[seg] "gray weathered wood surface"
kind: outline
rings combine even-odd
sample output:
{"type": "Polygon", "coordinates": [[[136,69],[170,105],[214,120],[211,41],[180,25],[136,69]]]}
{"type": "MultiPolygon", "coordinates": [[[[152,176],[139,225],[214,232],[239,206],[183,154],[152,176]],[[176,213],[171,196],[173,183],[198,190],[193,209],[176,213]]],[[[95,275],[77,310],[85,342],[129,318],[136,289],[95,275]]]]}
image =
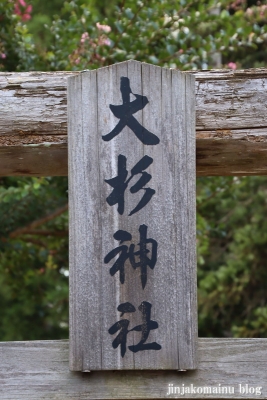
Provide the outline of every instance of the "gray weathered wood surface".
{"type": "MultiPolygon", "coordinates": [[[[197,175],[262,175],[267,174],[267,89],[267,69],[254,69],[241,71],[221,70],[196,72],[196,137],[197,159],[197,175]]],[[[54,72],[50,73],[34,72],[27,73],[0,73],[0,175],[67,175],[67,143],[66,79],[77,72],[54,72]]]]}
{"type": "Polygon", "coordinates": [[[267,399],[267,339],[228,339],[200,338],[198,344],[199,364],[197,370],[185,372],[167,371],[100,371],[88,373],[76,372],[70,372],[68,364],[68,341],[5,342],[0,344],[0,400],[69,400],[132,399],[130,400],[175,398],[175,396],[167,396],[168,386],[171,382],[175,386],[192,385],[196,387],[213,386],[234,386],[235,390],[234,395],[213,394],[176,396],[176,398],[207,398],[211,399],[224,398],[239,399],[243,398],[252,399],[258,398],[267,399]],[[262,388],[261,396],[251,395],[241,395],[239,391],[239,384],[262,388]]]}
{"type": "MultiPolygon", "coordinates": [[[[195,196],[195,87],[194,76],[134,61],[129,61],[86,73],[69,79],[68,94],[69,152],[70,268],[70,367],[74,371],[128,369],[196,369],[197,309],[196,301],[195,196]],[[119,229],[132,235],[132,239],[124,242],[128,250],[131,243],[135,246],[134,251],[140,251],[140,227],[146,227],[148,240],[157,241],[157,261],[153,270],[147,267],[147,282],[141,283],[141,268],[134,269],[128,261],[125,265],[125,282],[120,282],[120,273],[111,276],[109,271],[117,258],[112,258],[109,263],[104,263],[105,256],[121,244],[112,237],[119,229]],[[101,138],[112,131],[119,121],[110,110],[109,105],[122,105],[121,77],[129,77],[132,93],[147,96],[149,103],[134,115],[140,124],[160,139],[160,143],[152,145],[143,144],[129,127],[124,127],[121,133],[108,142],[101,138]],[[144,195],[144,189],[130,194],[130,190],[142,176],[138,173],[125,191],[125,209],[121,216],[117,211],[118,205],[109,206],[106,199],[114,189],[104,180],[118,176],[118,155],[126,157],[126,169],[130,178],[132,168],[146,156],[153,162],[145,170],[152,178],[144,187],[154,189],[155,193],[146,206],[130,215],[144,195]],[[151,304],[151,320],[158,322],[158,328],[151,330],[145,343],[156,343],[161,346],[161,350],[147,350],[134,353],[128,349],[128,345],[137,345],[141,339],[141,332],[128,333],[125,356],[121,357],[121,345],[114,349],[111,344],[120,331],[112,335],[107,332],[120,318],[119,305],[130,302],[137,312],[128,313],[122,318],[130,321],[129,329],[142,324],[142,315],[138,308],[145,301],[151,304]]],[[[156,242],[145,245],[149,250],[147,257],[151,260],[156,242]]],[[[141,262],[141,256],[135,256],[135,262],[141,262]]]]}

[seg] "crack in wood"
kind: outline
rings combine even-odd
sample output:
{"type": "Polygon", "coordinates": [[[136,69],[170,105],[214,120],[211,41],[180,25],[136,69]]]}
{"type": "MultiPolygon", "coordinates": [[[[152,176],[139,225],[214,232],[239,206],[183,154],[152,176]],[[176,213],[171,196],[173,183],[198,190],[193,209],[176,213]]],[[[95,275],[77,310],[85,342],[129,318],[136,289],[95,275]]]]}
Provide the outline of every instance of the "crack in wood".
{"type": "MultiPolygon", "coordinates": [[[[267,69],[252,69],[242,71],[222,70],[200,71],[188,71],[195,74],[197,91],[196,100],[197,129],[196,134],[197,156],[197,169],[198,175],[232,175],[237,174],[248,175],[267,174],[267,168],[265,160],[267,136],[267,114],[266,110],[267,98],[267,69]]],[[[80,72],[30,72],[28,73],[0,73],[0,150],[3,160],[0,164],[0,174],[18,174],[16,165],[18,149],[24,155],[26,145],[49,143],[53,143],[53,149],[43,147],[38,159],[34,155],[36,166],[39,162],[44,166],[43,175],[50,173],[54,175],[67,174],[67,153],[66,149],[67,133],[67,109],[66,88],[67,78],[80,72]],[[59,146],[60,157],[56,159],[56,153],[54,146],[59,146]],[[48,156],[51,161],[50,168],[46,167],[45,160],[48,156]],[[1,149],[9,149],[9,159],[5,158],[6,151],[1,149]],[[20,92],[15,97],[12,93],[15,89],[20,92]]],[[[20,171],[30,171],[38,176],[39,172],[35,170],[33,166],[27,166],[32,160],[29,149],[24,161],[25,165],[20,171]]]]}

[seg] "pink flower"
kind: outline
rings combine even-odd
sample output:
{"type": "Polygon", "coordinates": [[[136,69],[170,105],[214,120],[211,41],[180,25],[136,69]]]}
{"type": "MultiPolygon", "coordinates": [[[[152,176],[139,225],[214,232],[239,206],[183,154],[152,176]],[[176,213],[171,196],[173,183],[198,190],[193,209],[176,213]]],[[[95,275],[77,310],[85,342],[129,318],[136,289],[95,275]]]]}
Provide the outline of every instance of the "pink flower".
{"type": "Polygon", "coordinates": [[[18,15],[22,14],[21,13],[20,9],[18,4],[16,2],[14,9],[14,13],[18,15]]]}
{"type": "Polygon", "coordinates": [[[110,38],[109,40],[108,38],[104,36],[100,36],[98,43],[101,47],[103,45],[110,46],[111,44],[110,38]]]}
{"type": "Polygon", "coordinates": [[[22,20],[25,21],[30,20],[31,19],[31,15],[29,14],[25,14],[21,15],[22,20]]]}
{"type": "Polygon", "coordinates": [[[80,42],[81,44],[85,43],[86,40],[88,40],[89,36],[88,32],[84,32],[81,37],[80,42]]]}
{"type": "Polygon", "coordinates": [[[236,70],[237,66],[236,63],[232,62],[228,63],[228,68],[235,70],[236,70]]]}
{"type": "Polygon", "coordinates": [[[2,53],[0,53],[0,57],[3,59],[7,58],[6,57],[6,54],[2,53]]]}
{"type": "Polygon", "coordinates": [[[111,27],[108,25],[101,25],[98,21],[96,24],[97,29],[104,31],[105,33],[109,33],[111,31],[111,27]]]}
{"type": "Polygon", "coordinates": [[[107,38],[103,40],[103,44],[109,46],[111,45],[111,43],[110,39],[107,38]]]}
{"type": "Polygon", "coordinates": [[[253,9],[249,8],[246,9],[246,14],[250,16],[254,15],[253,14],[253,9]]]}
{"type": "Polygon", "coordinates": [[[30,14],[32,11],[32,5],[27,5],[25,1],[23,0],[17,0],[14,7],[14,12],[15,14],[20,16],[23,21],[26,21],[32,18],[30,14]]]}

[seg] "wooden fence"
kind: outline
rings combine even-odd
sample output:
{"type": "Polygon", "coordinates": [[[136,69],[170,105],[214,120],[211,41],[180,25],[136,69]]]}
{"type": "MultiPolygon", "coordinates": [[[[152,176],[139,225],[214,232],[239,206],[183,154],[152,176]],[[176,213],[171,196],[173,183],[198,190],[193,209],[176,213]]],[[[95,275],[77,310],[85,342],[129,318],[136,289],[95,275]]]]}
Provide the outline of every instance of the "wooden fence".
{"type": "MultiPolygon", "coordinates": [[[[199,340],[199,362],[197,370],[185,372],[167,371],[117,371],[84,373],[69,372],[68,359],[68,341],[9,342],[0,344],[1,361],[0,366],[0,399],[18,400],[45,399],[149,399],[182,397],[187,398],[267,398],[267,339],[223,339],[207,338],[199,340]],[[175,392],[175,387],[184,388],[185,394],[175,392]]],[[[267,84],[267,69],[262,69],[241,71],[214,71],[196,72],[196,114],[197,176],[228,175],[267,175],[267,92],[264,88],[267,84]]],[[[16,175],[28,176],[67,175],[67,147],[66,78],[76,73],[48,73],[34,72],[30,73],[0,73],[0,176],[16,175]]]]}
{"type": "MultiPolygon", "coordinates": [[[[266,153],[267,149],[267,114],[266,110],[267,100],[267,68],[240,71],[219,70],[196,72],[196,133],[197,155],[197,176],[232,175],[265,175],[267,171],[266,153]]],[[[76,73],[70,72],[60,72],[52,73],[33,72],[29,73],[0,73],[0,172],[2,176],[12,175],[33,176],[58,176],[67,175],[67,123],[66,78],[76,73]]]]}

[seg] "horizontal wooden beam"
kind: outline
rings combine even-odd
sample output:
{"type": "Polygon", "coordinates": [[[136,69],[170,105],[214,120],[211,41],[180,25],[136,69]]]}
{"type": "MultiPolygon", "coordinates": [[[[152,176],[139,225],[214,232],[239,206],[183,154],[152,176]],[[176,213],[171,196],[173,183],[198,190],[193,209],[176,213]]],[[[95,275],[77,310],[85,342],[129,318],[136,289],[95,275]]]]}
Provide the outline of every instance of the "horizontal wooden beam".
{"type": "MultiPolygon", "coordinates": [[[[197,176],[214,175],[267,175],[267,69],[252,69],[242,71],[220,70],[194,72],[196,77],[196,118],[197,176]]],[[[28,73],[0,73],[0,175],[23,175],[34,176],[57,175],[67,175],[67,119],[66,82],[67,78],[78,72],[30,72],[28,73]]]]}
{"type": "Polygon", "coordinates": [[[70,372],[68,368],[68,341],[5,342],[0,344],[0,400],[70,400],[109,399],[145,399],[182,398],[238,399],[245,398],[253,399],[258,398],[267,399],[267,339],[217,339],[201,338],[199,342],[199,368],[195,371],[182,372],[170,371],[118,371],[82,373],[78,372],[70,372]],[[183,388],[190,387],[184,395],[177,393],[183,388]],[[174,395],[175,387],[179,388],[174,395]]]}

